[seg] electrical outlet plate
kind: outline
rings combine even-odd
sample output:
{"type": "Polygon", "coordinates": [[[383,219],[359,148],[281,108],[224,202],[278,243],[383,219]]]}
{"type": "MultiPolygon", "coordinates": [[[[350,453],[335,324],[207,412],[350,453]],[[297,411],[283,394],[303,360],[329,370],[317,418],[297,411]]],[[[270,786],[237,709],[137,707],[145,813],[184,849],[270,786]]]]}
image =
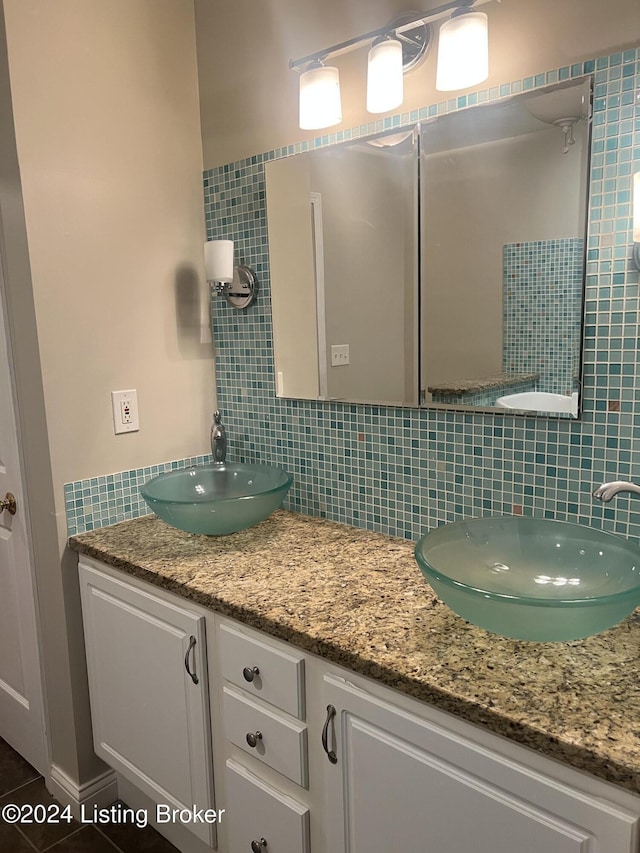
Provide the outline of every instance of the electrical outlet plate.
{"type": "Polygon", "coordinates": [[[130,390],[116,391],[111,391],[114,428],[115,434],[138,431],[139,427],[137,393],[135,389],[130,390]]]}

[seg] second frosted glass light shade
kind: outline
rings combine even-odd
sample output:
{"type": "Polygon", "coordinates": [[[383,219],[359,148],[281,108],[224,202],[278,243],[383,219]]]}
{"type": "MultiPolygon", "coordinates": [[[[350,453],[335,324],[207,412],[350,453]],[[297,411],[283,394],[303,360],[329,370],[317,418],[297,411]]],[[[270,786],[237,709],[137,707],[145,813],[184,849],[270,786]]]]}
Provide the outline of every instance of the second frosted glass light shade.
{"type": "Polygon", "coordinates": [[[436,89],[440,91],[450,91],[467,88],[483,81],[488,78],[488,23],[487,14],[480,12],[466,12],[454,16],[440,26],[436,79],[436,89]]]}
{"type": "Polygon", "coordinates": [[[342,119],[341,102],[339,82],[339,73],[337,68],[328,66],[317,66],[301,74],[299,82],[299,125],[301,129],[320,129],[340,123],[342,119]]]}
{"type": "Polygon", "coordinates": [[[396,39],[386,39],[373,45],[368,55],[367,92],[367,110],[372,113],[380,113],[390,111],[403,103],[403,67],[402,44],[396,39]]]}

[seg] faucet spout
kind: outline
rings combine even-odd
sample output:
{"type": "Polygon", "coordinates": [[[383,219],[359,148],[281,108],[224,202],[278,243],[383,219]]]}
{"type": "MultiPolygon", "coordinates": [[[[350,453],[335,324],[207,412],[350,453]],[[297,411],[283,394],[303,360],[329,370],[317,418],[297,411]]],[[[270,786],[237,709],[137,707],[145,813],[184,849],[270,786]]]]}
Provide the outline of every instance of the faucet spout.
{"type": "Polygon", "coordinates": [[[604,483],[595,489],[592,494],[594,498],[603,502],[607,502],[611,501],[613,497],[619,493],[624,492],[632,493],[640,495],[640,486],[630,482],[622,481],[611,481],[613,482],[604,483]]]}
{"type": "Polygon", "coordinates": [[[214,463],[219,464],[224,464],[226,458],[227,446],[227,441],[226,430],[221,421],[221,417],[220,412],[216,410],[214,414],[214,418],[211,430],[211,447],[214,463]]]}

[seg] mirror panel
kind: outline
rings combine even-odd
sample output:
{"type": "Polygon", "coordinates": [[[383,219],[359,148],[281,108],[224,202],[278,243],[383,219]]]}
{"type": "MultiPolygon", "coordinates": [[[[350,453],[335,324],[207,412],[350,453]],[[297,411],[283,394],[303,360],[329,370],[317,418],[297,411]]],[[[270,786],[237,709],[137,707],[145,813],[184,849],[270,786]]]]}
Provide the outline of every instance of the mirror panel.
{"type": "Polygon", "coordinates": [[[417,129],[312,151],[266,164],[266,188],[277,387],[278,396],[325,400],[335,399],[417,406],[419,385],[418,366],[418,156],[417,129]]]}
{"type": "Polygon", "coordinates": [[[590,130],[591,79],[582,79],[443,115],[409,129],[318,149],[265,164],[277,396],[415,406],[526,411],[577,418],[580,378],[590,130]]]}

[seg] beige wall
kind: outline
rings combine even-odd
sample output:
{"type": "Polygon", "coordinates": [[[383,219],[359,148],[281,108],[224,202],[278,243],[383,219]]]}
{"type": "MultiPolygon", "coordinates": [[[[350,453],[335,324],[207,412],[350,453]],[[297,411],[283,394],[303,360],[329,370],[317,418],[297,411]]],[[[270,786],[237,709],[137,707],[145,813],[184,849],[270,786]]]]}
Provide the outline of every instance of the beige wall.
{"type": "Polygon", "coordinates": [[[73,559],[65,553],[64,482],[206,452],[214,392],[212,349],[200,322],[205,293],[203,270],[202,160],[199,127],[193,0],[4,0],[9,66],[28,245],[9,276],[8,286],[23,420],[27,416],[27,449],[39,455],[40,473],[30,477],[43,640],[54,762],[76,782],[89,777],[95,768],[91,745],[76,573],[73,559]],[[141,427],[138,433],[114,437],[110,404],[110,390],[137,388],[141,427]],[[33,286],[28,298],[18,289],[29,285],[29,264],[33,286]]]}
{"type": "MultiPolygon", "coordinates": [[[[317,135],[297,129],[297,74],[288,68],[289,59],[303,56],[388,23],[407,8],[406,0],[261,0],[195,0],[204,159],[206,169],[317,135]]],[[[637,42],[640,37],[640,19],[637,0],[563,0],[506,0],[500,4],[494,0],[483,6],[489,17],[490,37],[490,79],[479,88],[563,66],[637,42]]],[[[365,111],[366,47],[334,60],[340,69],[343,104],[343,127],[351,128],[374,118],[365,111]]],[[[434,89],[436,52],[434,48],[421,67],[405,77],[404,111],[445,100],[445,96],[434,89]]],[[[433,0],[417,4],[420,9],[441,5],[433,0]]]]}

